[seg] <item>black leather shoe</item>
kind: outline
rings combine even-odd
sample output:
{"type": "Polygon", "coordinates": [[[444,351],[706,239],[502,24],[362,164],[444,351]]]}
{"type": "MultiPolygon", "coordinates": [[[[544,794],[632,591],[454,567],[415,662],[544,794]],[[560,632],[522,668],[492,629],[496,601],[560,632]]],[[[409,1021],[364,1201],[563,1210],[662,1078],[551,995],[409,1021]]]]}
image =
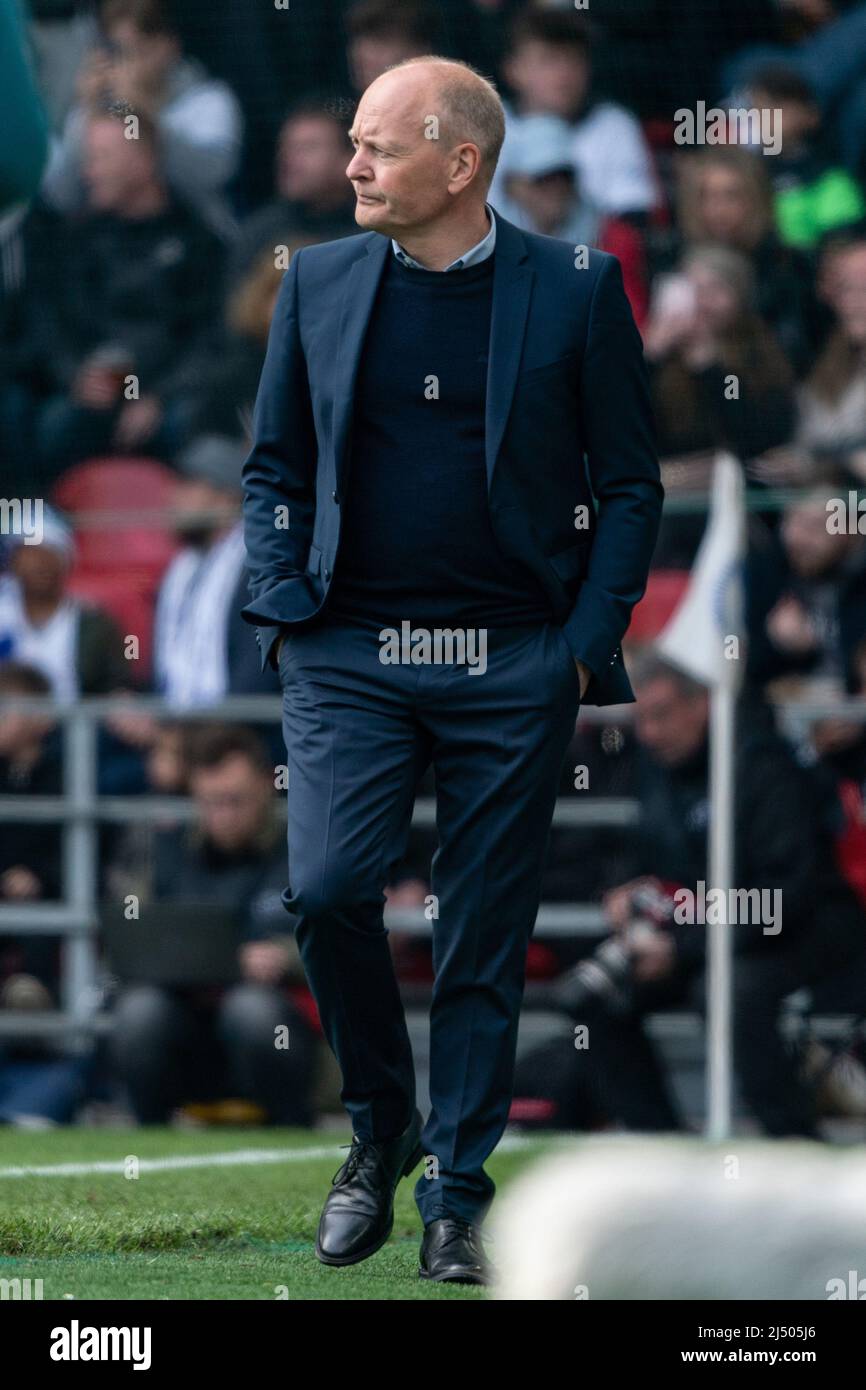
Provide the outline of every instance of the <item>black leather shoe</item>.
{"type": "Polygon", "coordinates": [[[319,1223],[315,1252],[320,1261],[328,1265],[343,1266],[360,1262],[378,1251],[388,1238],[393,1227],[393,1202],[396,1186],[401,1177],[407,1176],[424,1156],[420,1139],[422,1123],[418,1110],[404,1133],[394,1139],[378,1144],[353,1136],[349,1156],[332,1180],[332,1190],[325,1203],[319,1223]]]}
{"type": "Polygon", "coordinates": [[[425,1227],[420,1256],[419,1277],[433,1281],[485,1285],[490,1283],[493,1273],[483,1249],[480,1228],[464,1220],[455,1218],[442,1218],[433,1221],[425,1227]]]}

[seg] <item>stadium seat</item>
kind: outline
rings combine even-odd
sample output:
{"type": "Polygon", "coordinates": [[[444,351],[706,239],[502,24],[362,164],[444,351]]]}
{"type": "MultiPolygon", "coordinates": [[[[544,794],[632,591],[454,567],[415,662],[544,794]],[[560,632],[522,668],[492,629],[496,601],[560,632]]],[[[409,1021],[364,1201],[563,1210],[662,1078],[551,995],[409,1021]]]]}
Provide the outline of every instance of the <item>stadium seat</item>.
{"type": "Polygon", "coordinates": [[[77,521],[77,569],[101,573],[121,570],[126,577],[135,572],[159,577],[174,552],[175,544],[170,528],[169,512],[177,476],[163,464],[147,458],[100,458],[88,460],[64,473],[55,486],[52,499],[59,508],[77,518],[84,514],[94,515],[94,527],[83,526],[77,521]],[[99,519],[99,513],[119,513],[117,524],[107,524],[99,519]]]}
{"type": "Polygon", "coordinates": [[[100,605],[113,617],[123,634],[134,633],[140,638],[140,671],[144,677],[150,670],[154,602],[160,579],[177,546],[170,525],[170,509],[177,476],[165,465],[147,458],[93,458],[69,470],[58,481],[51,496],[54,504],[73,518],[76,530],[76,564],[69,583],[72,594],[100,605]]]}

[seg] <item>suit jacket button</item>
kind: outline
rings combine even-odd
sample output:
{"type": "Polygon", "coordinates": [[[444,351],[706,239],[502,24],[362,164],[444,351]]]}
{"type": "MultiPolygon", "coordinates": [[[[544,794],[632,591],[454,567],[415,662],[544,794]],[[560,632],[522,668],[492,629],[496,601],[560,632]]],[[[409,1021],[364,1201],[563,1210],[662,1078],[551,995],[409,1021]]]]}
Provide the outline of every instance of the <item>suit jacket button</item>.
{"type": "Polygon", "coordinates": [[[331,575],[331,571],[326,567],[323,571],[323,576],[326,582],[330,580],[331,575]]]}
{"type": "Polygon", "coordinates": [[[339,505],[339,499],[337,491],[332,491],[332,499],[335,504],[339,505]]]}

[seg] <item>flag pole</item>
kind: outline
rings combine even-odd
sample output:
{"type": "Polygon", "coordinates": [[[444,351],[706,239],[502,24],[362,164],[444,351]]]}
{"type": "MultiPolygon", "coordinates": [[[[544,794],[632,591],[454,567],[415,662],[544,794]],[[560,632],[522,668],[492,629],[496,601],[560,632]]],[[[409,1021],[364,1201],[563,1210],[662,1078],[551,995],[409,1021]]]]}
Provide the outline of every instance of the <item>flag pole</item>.
{"type": "MultiPolygon", "coordinates": [[[[740,462],[728,452],[720,452],[715,459],[710,510],[707,525],[692,568],[688,590],[656,643],[659,655],[709,688],[709,823],[707,841],[708,886],[723,893],[723,901],[728,904],[736,867],[734,860],[736,714],[742,664],[740,650],[743,631],[742,571],[745,537],[745,504],[743,471],[740,462]]],[[[731,1001],[733,969],[731,926],[724,920],[706,925],[706,1136],[717,1141],[728,1137],[732,1128],[732,1030],[731,1001]]]]}
{"type": "MultiPolygon", "coordinates": [[[[730,573],[720,638],[724,646],[718,679],[711,685],[709,733],[710,737],[708,863],[710,886],[721,891],[721,901],[731,903],[735,869],[736,706],[741,673],[742,599],[740,575],[730,573]]],[[[732,997],[734,964],[732,927],[726,909],[708,928],[706,980],[707,1022],[706,1072],[706,1138],[721,1142],[731,1135],[733,1111],[733,1060],[732,997]]],[[[734,540],[733,550],[739,558],[743,554],[745,531],[742,472],[739,462],[725,455],[717,459],[714,493],[714,522],[734,540]]]]}
{"type": "MultiPolygon", "coordinates": [[[[706,1079],[707,1097],[706,1138],[717,1141],[730,1137],[732,1121],[732,993],[733,969],[731,928],[724,912],[721,920],[708,925],[707,977],[707,1028],[706,1079]]],[[[710,700],[710,770],[709,881],[712,888],[723,890],[723,902],[731,901],[727,890],[733,886],[734,767],[735,757],[734,740],[736,693],[733,683],[721,682],[712,689],[710,700]]]]}

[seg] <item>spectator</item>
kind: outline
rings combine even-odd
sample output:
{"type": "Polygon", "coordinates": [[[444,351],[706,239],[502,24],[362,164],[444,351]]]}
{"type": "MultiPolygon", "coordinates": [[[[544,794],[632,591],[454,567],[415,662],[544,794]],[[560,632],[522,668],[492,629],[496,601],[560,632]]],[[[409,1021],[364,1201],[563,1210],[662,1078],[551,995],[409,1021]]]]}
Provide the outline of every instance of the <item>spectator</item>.
{"type": "MultiPolygon", "coordinates": [[[[44,1126],[70,1120],[78,1103],[84,1098],[91,1067],[90,1056],[66,1057],[26,1028],[26,1015],[59,1007],[59,948],[57,938],[40,933],[23,935],[13,933],[0,938],[0,1012],[19,1015],[17,1035],[0,1041],[0,1122],[44,1126]]],[[[43,821],[6,820],[0,834],[0,898],[7,908],[58,900],[61,895],[62,838],[60,826],[43,821]]],[[[2,709],[0,713],[0,796],[59,796],[62,791],[61,748],[55,725],[50,715],[2,709]]],[[[0,666],[0,699],[51,696],[50,684],[44,675],[32,666],[7,661],[0,666]]]]}
{"type": "Polygon", "coordinates": [[[601,213],[579,194],[572,154],[573,141],[568,125],[556,116],[532,115],[520,122],[510,143],[507,164],[503,171],[504,186],[512,207],[512,220],[527,230],[562,239],[576,246],[591,246],[617,256],[621,264],[624,284],[638,327],[643,328],[647,307],[646,265],[642,234],[626,219],[601,213]]]}
{"type": "Polygon", "coordinates": [[[754,309],[754,278],[746,257],[726,247],[700,246],[687,252],[679,273],[656,283],[644,344],[653,370],[653,388],[661,456],[675,456],[727,447],[744,462],[791,441],[796,422],[792,372],[777,342],[754,309]]]}
{"type": "MultiPolygon", "coordinates": [[[[813,1097],[801,1079],[779,1032],[778,1015],[783,998],[800,988],[841,975],[866,952],[866,924],[851,891],[836,872],[823,818],[817,814],[815,786],[756,709],[741,707],[737,741],[735,884],[745,889],[778,891],[783,914],[773,922],[742,920],[730,924],[735,960],[733,991],[734,1058],[741,1094],[768,1135],[819,1138],[813,1097]]],[[[707,880],[708,693],[693,681],[650,656],[635,676],[637,690],[636,733],[646,755],[641,789],[641,827],[624,880],[604,898],[607,921],[624,942],[631,964],[630,982],[619,1010],[609,992],[573,995],[575,975],[568,976],[558,989],[564,1003],[573,998],[572,1014],[589,1027],[592,1044],[587,1060],[608,1116],[638,1130],[680,1129],[682,1121],[642,1022],[649,1012],[690,1001],[702,1007],[706,942],[704,925],[682,921],[637,936],[628,931],[634,919],[635,888],[648,876],[657,888],[687,887],[694,895],[707,880]]]]}
{"type": "Polygon", "coordinates": [[[230,693],[263,693],[277,689],[275,673],[261,674],[258,650],[249,628],[239,618],[246,591],[245,552],[239,512],[241,497],[240,473],[245,451],[242,442],[221,436],[199,436],[177,460],[181,474],[174,509],[178,537],[186,543],[167,569],[158,594],[154,636],[155,654],[154,660],[157,688],[178,709],[215,702],[230,693]]]}
{"type": "Polygon", "coordinates": [[[109,115],[88,119],[83,134],[89,213],[78,224],[55,226],[53,237],[39,234],[47,255],[63,241],[62,267],[43,266],[30,298],[19,370],[48,397],[38,413],[37,438],[46,468],[56,472],[66,464],[107,451],[152,453],[168,458],[185,438],[185,415],[198,362],[213,335],[220,292],[222,246],[193,213],[172,200],[160,168],[153,129],[142,121],[138,140],[126,140],[122,123],[109,115]]]}
{"type": "Polygon", "coordinates": [[[329,240],[359,232],[354,215],[355,197],[345,173],[353,153],[346,132],[348,122],[338,110],[309,101],[296,108],[283,123],[278,140],[276,158],[275,198],[253,213],[242,225],[232,253],[230,273],[233,281],[246,272],[266,251],[274,264],[277,247],[296,239],[329,240]]]}
{"type": "MultiPolygon", "coordinates": [[[[847,168],[862,175],[864,147],[864,106],[866,102],[866,12],[860,0],[785,0],[776,19],[777,26],[782,20],[791,38],[790,22],[794,18],[799,44],[786,47],[775,44],[743,45],[727,67],[725,81],[736,89],[732,105],[740,105],[742,93],[755,83],[755,75],[763,70],[783,68],[787,74],[795,74],[805,82],[811,98],[820,106],[821,115],[847,168]]],[[[778,37],[768,32],[767,38],[778,37]]]]}
{"type": "Polygon", "coordinates": [[[166,181],[174,197],[192,203],[202,218],[223,236],[235,228],[226,190],[238,167],[243,133],[242,113],[228,85],[210,79],[198,63],[184,57],[177,30],[161,0],[102,0],[100,10],[103,38],[86,59],[78,76],[78,102],[67,118],[62,139],[53,151],[42,189],[49,202],[64,214],[80,210],[86,202],[86,133],[91,117],[112,109],[148,120],[156,129],[166,181]]]}
{"type": "Polygon", "coordinates": [[[121,637],[110,618],[100,609],[69,596],[68,583],[74,552],[73,539],[68,527],[56,514],[44,510],[41,542],[29,545],[20,534],[9,537],[9,572],[0,577],[0,660],[32,665],[46,677],[53,695],[60,700],[70,701],[82,694],[106,694],[128,683],[128,664],[124,659],[121,637]]]}
{"type": "Polygon", "coordinates": [[[801,392],[799,438],[805,446],[833,455],[860,478],[866,477],[866,237],[860,236],[854,240],[831,247],[831,259],[823,275],[823,293],[835,315],[835,323],[822,353],[801,392]]]}
{"type": "Polygon", "coordinates": [[[112,1045],[117,1069],[127,1086],[136,1118],[142,1123],[164,1123],[174,1107],[185,1101],[212,1098],[201,1094],[208,1078],[212,1095],[239,1096],[263,1107],[272,1123],[308,1124],[311,1120],[309,1099],[315,1042],[298,954],[280,896],[285,883],[285,836],[275,817],[273,769],[257,736],[239,728],[217,727],[204,731],[190,746],[190,785],[198,817],[190,835],[180,837],[175,828],[155,836],[150,900],[216,904],[236,910],[243,924],[238,953],[241,982],[211,998],[211,992],[132,985],[118,999],[112,1045]],[[286,1051],[274,1048],[275,1028],[289,1026],[291,1045],[286,1051]],[[294,981],[294,994],[285,989],[294,981]]]}
{"type": "MultiPolygon", "coordinates": [[[[658,199],[650,154],[637,120],[622,107],[596,98],[592,86],[592,65],[588,31],[579,16],[554,10],[526,8],[514,22],[508,55],[503,67],[504,75],[515,96],[514,107],[506,106],[507,127],[500,168],[507,169],[510,157],[509,143],[523,118],[538,113],[558,116],[571,126],[573,134],[572,158],[578,174],[580,195],[605,214],[644,216],[655,207],[658,199]]],[[[500,174],[491,185],[490,202],[509,217],[509,207],[500,174]]]]}
{"type": "MultiPolygon", "coordinates": [[[[60,795],[62,791],[61,749],[54,722],[50,715],[6,710],[0,714],[0,795],[60,795]]],[[[43,823],[4,821],[0,838],[0,896],[4,901],[27,902],[59,899],[61,891],[61,834],[59,826],[43,823]]],[[[0,697],[51,697],[51,687],[47,677],[34,666],[8,661],[0,665],[0,697]]],[[[44,938],[30,937],[23,940],[20,947],[27,955],[43,957],[48,943],[44,938]]]]}
{"type": "Polygon", "coordinates": [[[387,69],[412,57],[421,56],[438,51],[440,28],[435,10],[421,0],[405,0],[397,7],[388,0],[358,0],[346,12],[347,51],[350,79],[355,92],[359,94],[387,69]]]}
{"type": "Polygon", "coordinates": [[[813,249],[826,231],[860,219],[866,211],[866,202],[854,176],[836,163],[824,137],[819,109],[807,80],[790,68],[780,66],[759,69],[752,77],[747,96],[747,105],[758,109],[781,112],[782,151],[768,160],[775,193],[775,217],[780,238],[785,245],[813,249]]]}
{"type": "Polygon", "coordinates": [[[752,268],[756,313],[767,323],[787,357],[800,374],[811,366],[817,327],[817,316],[812,289],[813,268],[808,257],[796,248],[783,245],[775,231],[772,188],[767,170],[768,161],[756,159],[752,152],[732,145],[707,148],[699,154],[683,156],[678,163],[677,225],[680,232],[675,244],[681,256],[685,249],[709,243],[726,246],[748,257],[752,268]]]}
{"type": "Polygon", "coordinates": [[[748,667],[750,677],[761,685],[785,677],[788,691],[807,682],[819,682],[822,693],[838,697],[858,689],[853,653],[866,635],[866,546],[862,536],[845,531],[838,534],[829,524],[830,489],[813,490],[788,505],[783,514],[777,542],[750,551],[747,573],[748,667]]]}

